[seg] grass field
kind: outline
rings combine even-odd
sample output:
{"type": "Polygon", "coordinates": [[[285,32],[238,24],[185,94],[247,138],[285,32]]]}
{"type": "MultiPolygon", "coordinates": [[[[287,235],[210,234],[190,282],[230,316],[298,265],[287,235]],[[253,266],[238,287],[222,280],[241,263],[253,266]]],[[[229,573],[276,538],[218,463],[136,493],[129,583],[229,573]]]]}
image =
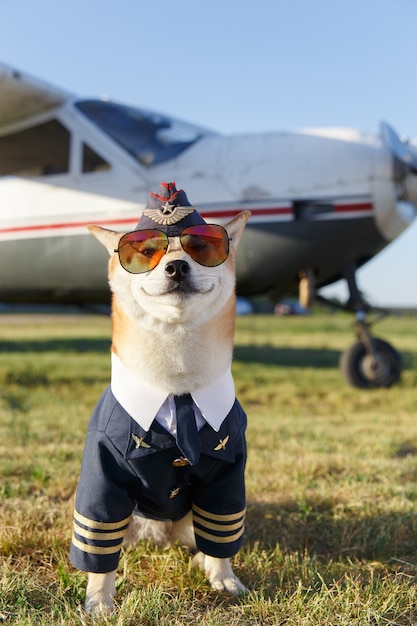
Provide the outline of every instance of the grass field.
{"type": "MultiPolygon", "coordinates": [[[[417,317],[390,317],[376,327],[376,334],[392,342],[403,355],[405,368],[401,383],[396,388],[371,391],[352,389],[343,382],[338,367],[339,352],[353,342],[352,320],[345,315],[320,315],[303,318],[243,317],[237,320],[234,372],[238,396],[248,415],[248,516],[245,546],[234,560],[235,570],[250,592],[241,598],[217,596],[180,546],[164,550],[145,544],[126,549],[121,556],[118,578],[118,610],[109,618],[94,621],[98,624],[180,626],[294,625],[409,625],[417,623],[417,425],[416,421],[417,353],[417,317]]],[[[0,623],[26,625],[75,625],[88,623],[79,608],[84,598],[85,575],[71,568],[67,555],[71,533],[72,503],[89,414],[109,379],[110,324],[107,317],[23,315],[0,315],[0,623]]]]}

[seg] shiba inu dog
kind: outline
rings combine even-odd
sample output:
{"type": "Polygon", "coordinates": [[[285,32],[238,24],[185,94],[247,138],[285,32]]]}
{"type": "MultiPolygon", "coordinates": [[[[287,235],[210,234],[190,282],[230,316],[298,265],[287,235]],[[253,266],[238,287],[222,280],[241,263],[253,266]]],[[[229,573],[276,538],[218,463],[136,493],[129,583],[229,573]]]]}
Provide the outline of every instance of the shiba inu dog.
{"type": "Polygon", "coordinates": [[[246,459],[245,431],[246,416],[235,397],[231,366],[235,310],[235,252],[250,213],[243,211],[223,227],[206,223],[175,183],[161,183],[157,193],[152,193],[135,230],[125,235],[90,225],[89,230],[107,249],[110,255],[109,280],[112,293],[112,368],[111,383],[102,396],[90,420],[75,503],[74,526],[70,557],[74,567],[89,572],[85,608],[90,613],[112,610],[115,593],[115,577],[122,543],[147,537],[162,546],[177,541],[189,547],[206,573],[213,588],[233,594],[245,592],[244,586],[234,574],[229,560],[240,548],[244,531],[245,505],[244,471],[246,459]]]}

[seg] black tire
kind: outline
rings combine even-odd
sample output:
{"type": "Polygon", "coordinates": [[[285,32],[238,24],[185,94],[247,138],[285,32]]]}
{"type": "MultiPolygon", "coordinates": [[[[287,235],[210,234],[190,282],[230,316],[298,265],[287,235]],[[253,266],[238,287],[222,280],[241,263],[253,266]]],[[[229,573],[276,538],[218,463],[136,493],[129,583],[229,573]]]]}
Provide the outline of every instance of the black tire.
{"type": "Polygon", "coordinates": [[[374,361],[372,356],[367,353],[363,344],[359,340],[355,343],[342,354],[340,360],[340,366],[343,376],[350,385],[358,388],[367,389],[374,389],[383,387],[387,388],[395,384],[400,380],[402,369],[402,360],[400,355],[390,344],[379,338],[373,338],[376,357],[374,361]]]}

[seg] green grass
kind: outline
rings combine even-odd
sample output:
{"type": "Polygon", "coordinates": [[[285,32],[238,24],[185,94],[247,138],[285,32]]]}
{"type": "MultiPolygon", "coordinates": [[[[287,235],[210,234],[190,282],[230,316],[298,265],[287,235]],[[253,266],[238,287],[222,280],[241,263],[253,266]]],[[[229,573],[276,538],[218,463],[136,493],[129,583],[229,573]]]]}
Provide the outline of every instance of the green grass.
{"type": "MultiPolygon", "coordinates": [[[[417,316],[390,317],[375,328],[375,334],[392,342],[403,355],[405,368],[400,385],[390,389],[363,391],[346,386],[338,369],[339,353],[353,342],[352,320],[349,316],[321,314],[305,318],[243,317],[237,320],[234,372],[238,396],[248,414],[248,522],[244,547],[234,560],[235,571],[250,590],[243,598],[217,596],[180,546],[161,550],[145,543],[123,551],[118,574],[118,609],[110,618],[95,620],[96,624],[180,626],[294,625],[409,625],[417,623],[417,440],[416,415],[417,357],[417,316]]],[[[71,532],[72,504],[89,414],[109,379],[110,322],[106,317],[34,315],[0,315],[0,623],[26,625],[77,625],[89,622],[79,609],[85,593],[85,575],[71,568],[67,556],[71,532]]]]}

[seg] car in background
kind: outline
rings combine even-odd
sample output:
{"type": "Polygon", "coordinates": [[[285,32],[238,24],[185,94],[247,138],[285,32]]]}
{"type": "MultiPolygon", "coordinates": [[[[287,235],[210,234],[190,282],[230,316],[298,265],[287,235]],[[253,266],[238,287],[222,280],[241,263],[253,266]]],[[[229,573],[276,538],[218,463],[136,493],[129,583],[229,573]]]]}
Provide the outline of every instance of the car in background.
{"type": "Polygon", "coordinates": [[[236,302],[236,315],[248,315],[252,313],[253,313],[253,305],[248,299],[240,297],[237,297],[236,302]]]}

